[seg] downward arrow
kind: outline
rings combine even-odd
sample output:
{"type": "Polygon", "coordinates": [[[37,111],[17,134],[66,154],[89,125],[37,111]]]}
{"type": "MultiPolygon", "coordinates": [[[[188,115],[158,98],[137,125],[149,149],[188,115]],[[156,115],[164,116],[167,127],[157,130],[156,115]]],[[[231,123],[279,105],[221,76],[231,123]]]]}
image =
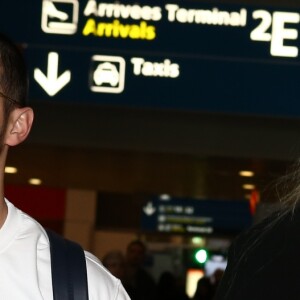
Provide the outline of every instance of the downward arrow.
{"type": "Polygon", "coordinates": [[[152,202],[148,202],[146,206],[143,209],[144,213],[148,216],[150,216],[154,214],[156,210],[156,208],[154,207],[152,202]]]}
{"type": "Polygon", "coordinates": [[[58,65],[59,57],[58,53],[54,52],[49,52],[48,56],[47,77],[40,69],[36,68],[34,70],[34,78],[46,92],[49,96],[53,96],[59,92],[64,86],[70,82],[71,76],[71,72],[68,70],[59,76],[58,75],[58,65]]]}

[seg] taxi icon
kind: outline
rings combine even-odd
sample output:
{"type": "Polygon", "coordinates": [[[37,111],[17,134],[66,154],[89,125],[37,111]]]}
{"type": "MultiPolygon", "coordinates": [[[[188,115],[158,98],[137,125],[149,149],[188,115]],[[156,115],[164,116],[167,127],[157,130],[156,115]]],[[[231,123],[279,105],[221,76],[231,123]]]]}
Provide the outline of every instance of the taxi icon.
{"type": "Polygon", "coordinates": [[[106,62],[99,64],[95,71],[94,72],[93,77],[95,84],[99,86],[105,84],[109,84],[114,87],[119,83],[119,73],[115,65],[109,62],[106,62]]]}

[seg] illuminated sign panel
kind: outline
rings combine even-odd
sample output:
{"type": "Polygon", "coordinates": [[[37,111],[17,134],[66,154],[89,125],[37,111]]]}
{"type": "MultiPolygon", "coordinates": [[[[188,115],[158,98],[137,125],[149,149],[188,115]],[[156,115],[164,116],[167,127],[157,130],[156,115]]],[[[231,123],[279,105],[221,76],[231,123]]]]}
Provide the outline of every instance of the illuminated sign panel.
{"type": "Polygon", "coordinates": [[[147,1],[137,2],[116,2],[89,0],[30,0],[18,2],[19,9],[16,11],[14,3],[0,4],[0,10],[6,12],[0,20],[0,27],[17,41],[26,44],[25,52],[31,72],[30,101],[41,101],[45,100],[93,103],[151,108],[165,108],[235,113],[300,116],[299,93],[299,49],[300,11],[252,6],[202,3],[192,1],[176,2],[147,1]]]}
{"type": "Polygon", "coordinates": [[[157,197],[153,197],[144,204],[141,218],[142,228],[147,231],[154,231],[172,233],[210,234],[215,233],[230,233],[238,232],[252,225],[252,217],[250,213],[249,204],[247,201],[213,200],[214,199],[205,200],[201,199],[173,198],[166,201],[157,197]]]}

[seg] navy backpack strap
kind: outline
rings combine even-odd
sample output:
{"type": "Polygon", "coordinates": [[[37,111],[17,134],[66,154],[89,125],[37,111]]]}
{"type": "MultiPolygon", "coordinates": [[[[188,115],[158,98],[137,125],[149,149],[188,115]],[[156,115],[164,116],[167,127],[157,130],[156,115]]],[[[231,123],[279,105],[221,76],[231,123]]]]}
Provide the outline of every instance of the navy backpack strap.
{"type": "Polygon", "coordinates": [[[53,300],[88,300],[88,290],[86,266],[86,261],[84,252],[80,245],[69,240],[65,239],[52,231],[46,229],[50,243],[51,265],[52,274],[53,296],[53,300]]]}

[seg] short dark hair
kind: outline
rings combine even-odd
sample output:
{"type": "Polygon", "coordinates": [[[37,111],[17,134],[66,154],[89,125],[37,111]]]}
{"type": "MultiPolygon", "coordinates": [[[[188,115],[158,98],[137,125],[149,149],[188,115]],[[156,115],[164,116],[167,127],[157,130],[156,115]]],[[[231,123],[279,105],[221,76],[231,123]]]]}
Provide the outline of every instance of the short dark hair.
{"type": "Polygon", "coordinates": [[[143,250],[145,253],[147,249],[146,248],[145,242],[144,244],[141,240],[137,239],[132,241],[128,244],[127,249],[127,250],[131,248],[131,247],[136,245],[143,249],[143,250]]]}
{"type": "Polygon", "coordinates": [[[3,121],[0,130],[0,153],[2,150],[4,134],[6,130],[9,116],[13,109],[17,107],[24,107],[26,104],[27,92],[28,86],[27,71],[24,58],[20,50],[17,45],[12,42],[8,37],[0,33],[0,100],[1,98],[0,104],[3,108],[3,121]]]}
{"type": "Polygon", "coordinates": [[[5,111],[10,111],[10,109],[17,104],[19,106],[25,106],[26,102],[28,86],[27,70],[24,59],[19,47],[14,43],[4,34],[0,34],[0,89],[1,93],[5,95],[7,99],[12,99],[15,101],[5,101],[5,111]]]}

